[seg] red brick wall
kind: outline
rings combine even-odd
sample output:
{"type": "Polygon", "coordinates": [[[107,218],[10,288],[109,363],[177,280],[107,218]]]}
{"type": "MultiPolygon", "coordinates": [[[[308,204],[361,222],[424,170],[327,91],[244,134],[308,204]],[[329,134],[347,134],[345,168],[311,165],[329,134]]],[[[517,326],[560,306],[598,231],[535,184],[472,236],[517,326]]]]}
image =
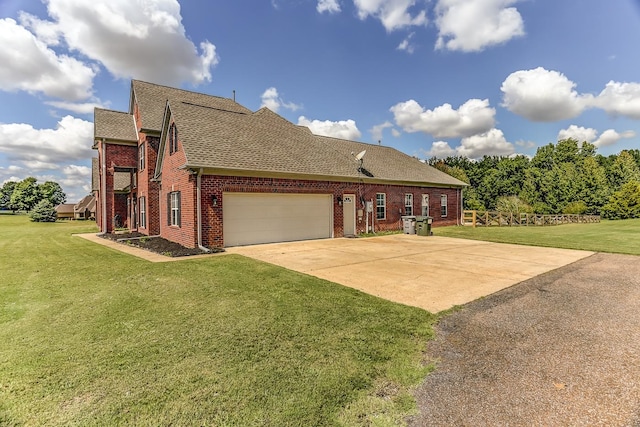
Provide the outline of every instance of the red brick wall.
{"type": "MultiPolygon", "coordinates": [[[[401,217],[405,212],[404,202],[406,193],[413,194],[414,215],[421,215],[422,194],[429,194],[430,214],[433,218],[433,226],[454,225],[458,223],[460,215],[459,189],[412,187],[392,185],[348,183],[341,182],[240,177],[204,175],[202,179],[201,189],[202,195],[203,245],[210,247],[224,247],[222,210],[224,205],[223,192],[305,193],[333,194],[334,237],[343,237],[343,207],[337,203],[337,198],[347,194],[355,194],[357,201],[356,209],[364,209],[360,202],[361,196],[366,200],[373,200],[375,213],[376,193],[386,193],[386,220],[374,220],[374,231],[402,229],[401,217]],[[440,194],[448,194],[448,212],[446,217],[441,217],[440,194]],[[214,207],[211,201],[214,194],[219,202],[214,207]]],[[[363,216],[361,221],[356,220],[357,233],[365,232],[366,220],[363,216]]],[[[163,171],[163,187],[169,182],[163,171]]],[[[371,226],[371,215],[369,220],[371,226]]]]}
{"type": "Polygon", "coordinates": [[[184,246],[193,248],[197,246],[196,195],[196,176],[180,168],[187,162],[180,141],[177,152],[169,154],[169,144],[165,141],[164,155],[162,169],[162,179],[159,206],[159,214],[160,220],[159,225],[161,237],[178,243],[184,246]],[[174,191],[179,191],[181,195],[181,223],[180,227],[169,225],[168,206],[168,194],[174,191]]]}
{"type": "Polygon", "coordinates": [[[114,166],[125,167],[135,167],[137,159],[137,148],[133,146],[119,145],[100,142],[98,145],[98,159],[100,175],[105,174],[106,184],[106,193],[102,195],[102,181],[100,184],[100,192],[99,197],[105,197],[106,205],[106,223],[102,225],[102,200],[98,200],[97,211],[96,215],[100,217],[98,224],[102,232],[113,232],[113,219],[116,214],[120,215],[125,223],[128,219],[128,215],[125,196],[124,208],[120,197],[113,192],[114,178],[114,166]],[[102,170],[103,158],[105,155],[106,171],[102,170]]]}
{"type": "Polygon", "coordinates": [[[137,198],[145,197],[147,201],[147,205],[146,209],[147,215],[147,223],[146,227],[139,227],[138,231],[143,234],[150,235],[156,235],[160,234],[159,200],[159,184],[152,180],[155,172],[155,168],[158,155],[159,142],[159,138],[148,136],[143,133],[139,133],[141,144],[145,144],[145,151],[144,168],[137,171],[138,177],[137,198]]]}

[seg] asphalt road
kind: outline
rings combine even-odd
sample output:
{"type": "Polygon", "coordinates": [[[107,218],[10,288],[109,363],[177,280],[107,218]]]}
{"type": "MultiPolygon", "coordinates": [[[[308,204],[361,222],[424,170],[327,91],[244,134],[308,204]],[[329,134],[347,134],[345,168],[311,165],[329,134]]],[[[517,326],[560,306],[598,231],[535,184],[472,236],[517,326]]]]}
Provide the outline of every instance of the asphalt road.
{"type": "Polygon", "coordinates": [[[438,367],[415,392],[421,414],[409,420],[412,426],[640,426],[640,257],[609,254],[596,254],[533,278],[466,305],[460,310],[444,318],[437,327],[437,339],[428,345],[426,361],[435,361],[438,367]]]}

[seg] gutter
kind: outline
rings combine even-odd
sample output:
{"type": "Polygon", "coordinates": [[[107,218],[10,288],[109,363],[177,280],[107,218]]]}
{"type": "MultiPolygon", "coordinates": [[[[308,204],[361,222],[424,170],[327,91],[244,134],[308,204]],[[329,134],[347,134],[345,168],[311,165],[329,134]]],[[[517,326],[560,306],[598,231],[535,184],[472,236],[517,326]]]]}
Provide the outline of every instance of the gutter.
{"type": "Polygon", "coordinates": [[[210,250],[202,245],[202,217],[201,178],[203,170],[201,167],[197,172],[197,178],[196,176],[197,186],[197,244],[199,249],[207,252],[211,252],[210,250]]]}
{"type": "Polygon", "coordinates": [[[102,235],[106,234],[107,224],[106,199],[106,145],[105,138],[102,138],[102,173],[100,174],[101,178],[101,188],[102,216],[102,231],[97,235],[102,235]]]}

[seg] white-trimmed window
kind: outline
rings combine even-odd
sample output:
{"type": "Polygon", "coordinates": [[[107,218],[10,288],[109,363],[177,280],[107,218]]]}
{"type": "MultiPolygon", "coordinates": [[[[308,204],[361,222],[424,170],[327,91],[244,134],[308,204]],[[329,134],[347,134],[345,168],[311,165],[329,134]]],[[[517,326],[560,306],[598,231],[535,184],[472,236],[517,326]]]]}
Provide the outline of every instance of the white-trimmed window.
{"type": "Polygon", "coordinates": [[[181,226],[181,196],[179,191],[168,193],[168,224],[172,226],[181,226]]]}
{"type": "Polygon", "coordinates": [[[384,193],[377,193],[376,196],[376,219],[380,220],[384,220],[386,217],[386,194],[384,193]]]}
{"type": "Polygon", "coordinates": [[[422,216],[429,216],[429,194],[422,194],[422,216]]]}
{"type": "Polygon", "coordinates": [[[409,193],[408,193],[406,194],[405,195],[405,215],[409,216],[413,215],[413,194],[409,193]]]}
{"type": "Polygon", "coordinates": [[[145,157],[146,151],[145,144],[143,141],[143,143],[139,145],[139,161],[138,170],[141,171],[145,169],[145,157]]]}
{"type": "Polygon", "coordinates": [[[441,195],[441,215],[442,217],[446,217],[447,215],[447,195],[441,195]]]}
{"type": "Polygon", "coordinates": [[[139,196],[139,227],[144,228],[146,228],[146,198],[145,196],[141,196],[140,198],[139,196]]]}

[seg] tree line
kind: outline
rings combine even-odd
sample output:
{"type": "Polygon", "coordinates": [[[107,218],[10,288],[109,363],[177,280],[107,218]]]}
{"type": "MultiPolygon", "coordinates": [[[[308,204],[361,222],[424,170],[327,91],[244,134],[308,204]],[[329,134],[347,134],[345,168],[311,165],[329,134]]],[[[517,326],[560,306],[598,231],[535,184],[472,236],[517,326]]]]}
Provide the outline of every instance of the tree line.
{"type": "Polygon", "coordinates": [[[584,214],[601,215],[605,218],[614,219],[635,218],[640,217],[640,149],[624,150],[617,154],[606,156],[600,155],[593,144],[570,138],[540,147],[532,158],[522,155],[508,157],[502,156],[486,156],[476,161],[460,156],[454,156],[443,159],[432,158],[428,160],[429,164],[469,184],[464,193],[464,208],[472,210],[498,210],[516,213],[521,212],[544,214],[584,214]]]}
{"type": "Polygon", "coordinates": [[[47,181],[41,184],[37,184],[37,179],[33,177],[29,177],[19,182],[11,181],[6,182],[0,189],[0,210],[11,210],[12,212],[21,211],[28,212],[33,221],[55,221],[56,217],[55,206],[66,202],[66,195],[59,184],[53,181],[47,181]]]}

